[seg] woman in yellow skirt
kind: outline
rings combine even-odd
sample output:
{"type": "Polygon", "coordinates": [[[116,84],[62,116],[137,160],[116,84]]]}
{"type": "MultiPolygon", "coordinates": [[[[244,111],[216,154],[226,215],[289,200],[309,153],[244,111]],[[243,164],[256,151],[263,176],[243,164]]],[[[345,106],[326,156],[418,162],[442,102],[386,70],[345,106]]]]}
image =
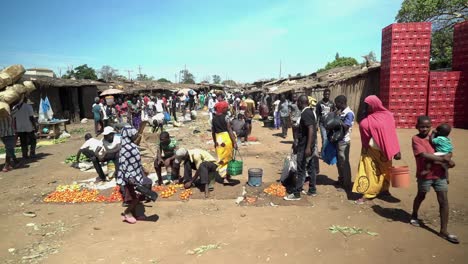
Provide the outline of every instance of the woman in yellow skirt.
{"type": "Polygon", "coordinates": [[[237,147],[236,139],[233,132],[229,121],[227,116],[227,112],[229,108],[229,104],[225,101],[219,101],[215,106],[216,115],[213,117],[212,124],[212,135],[218,159],[218,172],[221,177],[229,180],[230,176],[227,171],[228,162],[232,160],[233,156],[233,150],[238,148],[237,147]]]}
{"type": "Polygon", "coordinates": [[[356,200],[356,204],[361,204],[376,197],[378,195],[389,195],[390,177],[389,170],[392,165],[392,159],[401,159],[400,148],[397,136],[393,114],[385,108],[379,98],[375,95],[371,95],[364,100],[365,106],[364,117],[359,124],[362,144],[362,148],[360,160],[358,168],[358,173],[355,179],[352,192],[363,194],[361,199],[356,200]]]}

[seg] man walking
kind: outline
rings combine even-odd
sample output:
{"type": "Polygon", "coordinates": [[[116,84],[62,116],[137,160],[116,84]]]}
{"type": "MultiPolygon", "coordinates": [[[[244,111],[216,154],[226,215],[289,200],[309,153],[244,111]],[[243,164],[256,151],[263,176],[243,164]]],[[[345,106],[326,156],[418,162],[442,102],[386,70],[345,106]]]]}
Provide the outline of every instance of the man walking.
{"type": "Polygon", "coordinates": [[[35,131],[37,131],[37,127],[35,122],[33,109],[31,105],[26,103],[28,98],[24,97],[23,101],[17,106],[16,111],[15,108],[12,112],[15,124],[16,124],[16,132],[20,138],[22,154],[23,159],[31,158],[35,158],[36,140],[35,131]],[[29,155],[27,154],[29,150],[29,155]]]}
{"type": "Polygon", "coordinates": [[[312,158],[313,152],[316,142],[316,119],[313,111],[309,106],[308,96],[301,95],[298,100],[298,107],[302,113],[299,120],[299,124],[297,134],[297,143],[294,147],[295,151],[297,154],[297,168],[295,180],[295,185],[292,193],[284,197],[284,200],[290,201],[299,200],[301,199],[301,193],[306,175],[306,169],[310,178],[309,185],[309,189],[306,195],[317,196],[316,187],[316,169],[312,158]]]}
{"type": "Polygon", "coordinates": [[[290,108],[290,102],[285,98],[284,94],[281,94],[280,97],[279,113],[281,121],[282,133],[282,137],[285,138],[287,137],[287,132],[289,127],[290,119],[290,111],[289,106],[290,108]]]}
{"type": "Polygon", "coordinates": [[[329,99],[330,97],[330,89],[326,88],[323,93],[323,99],[318,102],[316,108],[316,113],[319,120],[318,120],[321,137],[321,153],[322,151],[323,153],[325,140],[327,139],[327,133],[324,122],[326,117],[328,113],[333,112],[337,109],[335,109],[335,104],[329,99]]]}
{"type": "Polygon", "coordinates": [[[344,95],[340,95],[335,98],[335,102],[337,110],[337,115],[339,115],[341,119],[343,127],[344,133],[344,137],[337,144],[337,160],[338,178],[337,189],[340,191],[349,191],[351,188],[351,170],[349,161],[350,145],[350,136],[352,131],[352,127],[354,123],[355,116],[353,112],[347,105],[347,99],[344,95]]]}

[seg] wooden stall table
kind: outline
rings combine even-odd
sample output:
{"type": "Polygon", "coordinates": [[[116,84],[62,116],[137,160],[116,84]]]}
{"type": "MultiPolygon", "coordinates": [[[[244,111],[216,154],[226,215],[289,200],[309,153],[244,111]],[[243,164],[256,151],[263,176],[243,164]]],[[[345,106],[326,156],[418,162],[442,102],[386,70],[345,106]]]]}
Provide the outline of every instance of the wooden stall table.
{"type": "Polygon", "coordinates": [[[40,122],[38,127],[39,137],[52,137],[56,139],[60,136],[60,127],[63,123],[64,129],[65,132],[66,130],[66,123],[70,120],[68,119],[63,119],[59,120],[47,121],[40,122]],[[44,132],[43,134],[43,128],[47,127],[50,128],[49,129],[49,133],[45,134],[44,132]]]}

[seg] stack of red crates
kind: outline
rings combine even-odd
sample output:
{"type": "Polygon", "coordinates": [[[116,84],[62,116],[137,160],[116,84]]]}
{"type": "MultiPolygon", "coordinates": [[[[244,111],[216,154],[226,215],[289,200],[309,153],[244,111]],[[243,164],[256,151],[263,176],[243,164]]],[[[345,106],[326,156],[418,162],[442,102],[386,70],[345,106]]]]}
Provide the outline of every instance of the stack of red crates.
{"type": "Polygon", "coordinates": [[[452,67],[453,70],[462,72],[461,74],[458,88],[455,95],[455,103],[454,126],[462,128],[468,128],[468,111],[466,110],[468,105],[468,21],[464,21],[466,22],[459,23],[454,26],[454,33],[452,67]]]}
{"type": "Polygon", "coordinates": [[[425,115],[427,110],[427,87],[429,70],[431,35],[431,22],[422,22],[420,23],[398,23],[387,26],[382,31],[381,67],[380,86],[380,97],[385,107],[394,113],[397,128],[414,128],[417,117],[421,115],[425,115]]]}
{"type": "Polygon", "coordinates": [[[461,72],[457,71],[452,71],[450,72],[430,72],[428,96],[428,115],[431,119],[433,123],[433,127],[435,127],[442,123],[446,123],[454,127],[456,113],[462,110],[463,105],[456,96],[458,91],[461,72]]]}

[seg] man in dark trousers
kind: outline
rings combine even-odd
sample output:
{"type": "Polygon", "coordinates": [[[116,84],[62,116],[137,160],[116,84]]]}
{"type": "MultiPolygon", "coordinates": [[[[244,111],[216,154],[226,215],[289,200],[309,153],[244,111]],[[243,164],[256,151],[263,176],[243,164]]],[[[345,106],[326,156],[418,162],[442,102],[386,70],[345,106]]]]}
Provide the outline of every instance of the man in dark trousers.
{"type": "Polygon", "coordinates": [[[316,169],[312,158],[313,152],[316,142],[316,120],[314,112],[309,106],[308,96],[302,95],[298,99],[298,109],[302,112],[299,121],[298,119],[297,143],[294,147],[295,153],[297,153],[297,168],[295,180],[295,185],[292,193],[284,197],[284,200],[290,201],[299,200],[301,199],[301,193],[307,172],[310,177],[308,195],[312,196],[316,196],[316,169]]]}
{"type": "Polygon", "coordinates": [[[324,148],[324,143],[327,138],[327,131],[324,124],[326,116],[331,112],[334,112],[336,109],[334,102],[330,99],[330,89],[326,88],[323,92],[323,99],[318,102],[316,108],[316,113],[318,120],[321,137],[321,152],[323,152],[324,148]]]}
{"type": "Polygon", "coordinates": [[[36,137],[35,133],[37,130],[37,126],[34,118],[34,114],[33,109],[31,105],[27,103],[27,97],[25,96],[20,104],[14,107],[13,106],[12,115],[14,119],[14,123],[16,127],[16,131],[20,139],[22,154],[23,159],[34,158],[36,157],[36,137]]]}

